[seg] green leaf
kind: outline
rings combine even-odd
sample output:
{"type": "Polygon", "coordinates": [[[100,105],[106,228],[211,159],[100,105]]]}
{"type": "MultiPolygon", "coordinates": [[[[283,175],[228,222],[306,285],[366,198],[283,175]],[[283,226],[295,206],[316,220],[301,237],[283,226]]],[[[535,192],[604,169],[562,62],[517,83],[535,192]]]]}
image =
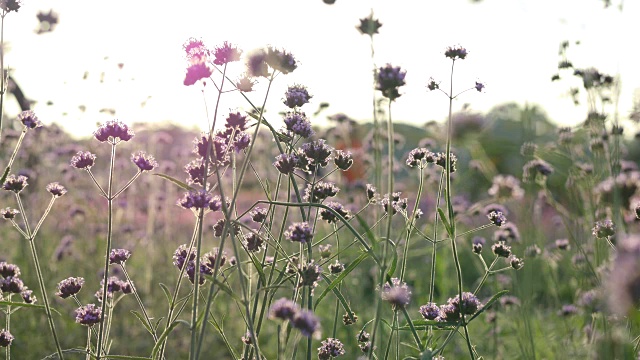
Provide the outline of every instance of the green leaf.
{"type": "Polygon", "coordinates": [[[8,176],[9,172],[11,171],[11,167],[9,166],[6,167],[1,179],[0,180],[0,184],[4,184],[5,181],[8,176]]]}
{"type": "Polygon", "coordinates": [[[172,305],[172,297],[168,288],[165,284],[161,283],[159,283],[159,285],[163,291],[168,301],[169,307],[173,306],[172,305]]]}
{"type": "Polygon", "coordinates": [[[393,241],[389,240],[386,241],[389,241],[393,246],[393,257],[391,265],[387,273],[387,281],[390,281],[396,269],[398,261],[398,256],[397,252],[396,245],[393,241]]]}
{"type": "Polygon", "coordinates": [[[167,175],[163,174],[154,173],[153,175],[160,177],[173,183],[183,189],[189,191],[194,191],[195,189],[187,184],[177,179],[167,175]]]}
{"type": "Polygon", "coordinates": [[[452,236],[452,233],[451,226],[448,221],[445,215],[443,210],[440,208],[437,209],[437,210],[443,223],[449,236],[452,236]]]}
{"type": "MultiPolygon", "coordinates": [[[[45,306],[43,305],[30,304],[21,302],[4,301],[0,301],[0,305],[12,306],[13,308],[15,305],[16,309],[18,307],[32,308],[45,309],[45,306]]],[[[52,310],[59,314],[59,312],[54,310],[52,307],[51,310],[52,310]]]]}
{"type": "Polygon", "coordinates": [[[361,262],[369,256],[367,253],[363,253],[357,258],[352,262],[351,262],[347,268],[343,271],[332,281],[330,283],[328,287],[324,289],[322,293],[318,297],[315,304],[314,309],[316,308],[324,297],[338,285],[342,282],[346,276],[358,266],[360,262],[361,262]]]}
{"type": "Polygon", "coordinates": [[[151,328],[151,324],[148,324],[146,320],[143,315],[139,312],[134,310],[130,311],[134,314],[147,330],[151,335],[154,335],[153,329],[151,328]]]}

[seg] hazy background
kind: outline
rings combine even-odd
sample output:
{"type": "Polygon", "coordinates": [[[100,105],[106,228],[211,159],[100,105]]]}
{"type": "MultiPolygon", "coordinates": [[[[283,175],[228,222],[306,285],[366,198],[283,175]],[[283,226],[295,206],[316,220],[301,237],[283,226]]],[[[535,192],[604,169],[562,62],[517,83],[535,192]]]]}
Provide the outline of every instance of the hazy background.
{"type": "MultiPolygon", "coordinates": [[[[486,93],[468,92],[456,103],[458,109],[468,101],[472,109],[484,111],[499,103],[510,101],[540,105],[555,123],[575,124],[584,119],[585,107],[575,107],[566,92],[578,80],[568,76],[561,82],[551,82],[550,77],[557,72],[559,43],[564,40],[581,41],[580,45],[570,47],[570,59],[577,68],[593,67],[622,79],[619,109],[622,117],[631,110],[635,89],[640,87],[637,46],[632,38],[637,31],[638,1],[625,2],[622,12],[616,5],[605,9],[602,0],[487,0],[477,3],[466,0],[432,1],[379,1],[337,0],[333,6],[319,0],[185,1],[169,3],[146,1],[106,2],[75,0],[58,1],[26,0],[19,12],[9,14],[5,20],[5,41],[9,44],[5,63],[27,96],[37,102],[32,107],[45,123],[56,122],[75,135],[84,136],[94,130],[96,123],[116,117],[128,123],[170,121],[188,126],[203,126],[206,122],[200,86],[182,86],[186,66],[181,45],[190,37],[200,37],[212,48],[224,41],[233,42],[246,52],[268,44],[284,48],[292,52],[299,62],[299,68],[290,75],[279,77],[272,88],[267,114],[271,120],[285,107],[279,102],[287,86],[296,83],[307,85],[313,97],[308,113],[321,102],[331,103],[326,115],[343,112],[355,119],[364,120],[371,118],[371,54],[369,37],[360,34],[354,27],[373,10],[383,26],[375,37],[375,61],[379,66],[389,62],[407,70],[407,84],[394,109],[394,119],[415,124],[444,119],[448,104],[442,94],[426,92],[426,83],[430,75],[448,85],[449,61],[442,56],[445,47],[459,43],[471,52],[456,68],[455,88],[461,90],[472,86],[477,79],[487,83],[486,93]],[[59,15],[59,23],[52,32],[37,34],[37,12],[52,9],[59,15]]],[[[238,94],[224,96],[220,111],[246,106],[238,94]]],[[[260,104],[264,94],[264,86],[258,86],[251,98],[260,104]]],[[[233,78],[243,70],[243,64],[237,63],[229,69],[233,78]]],[[[215,99],[212,86],[206,97],[211,105],[215,99]]],[[[17,113],[14,103],[10,101],[8,112],[17,113]]]]}

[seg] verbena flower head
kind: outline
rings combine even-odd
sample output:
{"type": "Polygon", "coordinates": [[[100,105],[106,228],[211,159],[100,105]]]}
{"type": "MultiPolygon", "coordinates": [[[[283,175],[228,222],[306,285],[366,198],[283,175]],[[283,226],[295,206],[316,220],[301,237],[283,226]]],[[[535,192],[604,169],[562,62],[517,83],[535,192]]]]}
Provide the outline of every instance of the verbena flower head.
{"type": "Polygon", "coordinates": [[[8,263],[6,262],[0,262],[0,274],[3,278],[14,277],[18,277],[21,275],[21,271],[19,267],[17,265],[8,263]]]}
{"type": "Polygon", "coordinates": [[[266,62],[266,53],[263,49],[259,49],[250,54],[247,58],[247,72],[250,76],[255,77],[268,77],[269,75],[268,66],[266,62]]]}
{"type": "Polygon", "coordinates": [[[252,232],[250,232],[244,236],[244,244],[248,251],[253,252],[258,252],[262,249],[264,242],[265,241],[261,238],[259,234],[252,232]]]}
{"type": "Polygon", "coordinates": [[[198,39],[193,38],[189,38],[183,45],[183,50],[185,51],[185,55],[188,61],[192,63],[199,63],[204,61],[208,58],[210,54],[210,50],[206,47],[203,41],[198,39]]]}
{"type": "Polygon", "coordinates": [[[64,299],[77,294],[82,288],[85,282],[84,278],[80,277],[70,277],[63,280],[58,283],[56,295],[64,299]]]}
{"type": "Polygon", "coordinates": [[[466,49],[459,45],[455,45],[455,46],[448,47],[445,51],[445,56],[455,61],[455,60],[460,59],[465,59],[468,54],[468,52],[466,49]]]}
{"type": "Polygon", "coordinates": [[[334,157],[334,163],[338,169],[344,171],[348,170],[352,166],[354,162],[352,154],[350,151],[338,150],[336,150],[334,157]]]}
{"type": "Polygon", "coordinates": [[[190,184],[196,183],[197,184],[202,184],[204,176],[205,169],[205,165],[203,159],[196,159],[198,160],[193,160],[184,167],[185,172],[190,176],[187,179],[187,183],[190,184]]]}
{"type": "Polygon", "coordinates": [[[196,256],[196,247],[188,248],[186,244],[181,244],[175,251],[173,257],[173,264],[181,271],[185,263],[189,262],[193,262],[196,256]]]}
{"type": "Polygon", "coordinates": [[[57,198],[62,196],[66,194],[67,192],[66,188],[58,183],[59,182],[55,182],[48,184],[46,187],[47,192],[51,193],[53,197],[57,198]]]}
{"type": "Polygon", "coordinates": [[[366,193],[368,201],[375,201],[377,194],[376,188],[371,184],[366,184],[366,193]]]}
{"type": "Polygon", "coordinates": [[[469,292],[462,292],[462,301],[458,300],[461,298],[457,295],[453,298],[448,300],[449,304],[454,306],[459,314],[472,315],[476,313],[482,306],[482,304],[474,294],[469,292]]]}
{"type": "Polygon", "coordinates": [[[427,87],[429,91],[433,91],[439,89],[439,82],[437,82],[431,77],[428,82],[427,85],[427,87]]]}
{"type": "MultiPolygon", "coordinates": [[[[223,235],[224,226],[225,226],[226,221],[223,217],[223,219],[219,219],[213,227],[214,232],[214,236],[219,237],[223,235]]],[[[240,226],[236,223],[232,221],[230,226],[228,226],[227,233],[228,235],[232,234],[235,236],[239,235],[240,231],[240,226]]]]}
{"type": "Polygon", "coordinates": [[[141,172],[150,171],[154,169],[159,165],[153,156],[149,155],[142,151],[138,151],[137,153],[132,154],[131,161],[138,167],[141,172]]]}
{"type": "Polygon", "coordinates": [[[381,296],[382,300],[389,302],[392,306],[395,309],[404,307],[409,304],[411,297],[411,292],[409,288],[406,283],[402,282],[397,278],[392,278],[391,280],[392,284],[386,283],[382,286],[381,292],[381,296]]]}
{"type": "Polygon", "coordinates": [[[0,290],[5,293],[13,293],[18,294],[22,292],[25,288],[24,284],[22,280],[16,276],[8,276],[3,279],[0,283],[0,290]]]}
{"type": "Polygon", "coordinates": [[[333,151],[334,150],[331,146],[327,145],[324,139],[318,140],[303,144],[301,148],[304,155],[308,158],[309,162],[309,168],[314,169],[317,167],[326,167],[333,151]]]}
{"type": "Polygon", "coordinates": [[[75,311],[76,315],[76,322],[82,325],[87,326],[92,326],[99,323],[101,319],[101,311],[100,307],[99,307],[94,304],[89,304],[79,308],[75,311]]]}
{"type": "Polygon", "coordinates": [[[494,254],[500,257],[508,258],[511,254],[511,247],[507,245],[503,242],[498,242],[492,246],[492,250],[494,254]]]}
{"type": "MultiPolygon", "coordinates": [[[[432,162],[446,170],[446,166],[447,158],[446,153],[442,152],[439,153],[433,154],[433,158],[427,156],[427,162],[432,162]]],[[[456,168],[457,162],[457,158],[455,154],[451,153],[450,154],[451,158],[450,165],[450,169],[451,173],[453,173],[458,169],[456,168]]]]}
{"type": "Polygon", "coordinates": [[[16,216],[16,215],[20,213],[17,209],[13,209],[8,207],[7,208],[1,209],[0,212],[0,217],[1,215],[3,219],[8,220],[14,219],[16,216]]]}
{"type": "Polygon", "coordinates": [[[563,238],[565,239],[557,239],[555,242],[555,247],[560,250],[569,250],[570,248],[570,243],[569,239],[563,238]]]}
{"type": "Polygon", "coordinates": [[[184,193],[183,197],[179,200],[177,204],[182,207],[186,209],[192,209],[197,210],[204,209],[208,208],[213,197],[211,194],[204,190],[198,191],[191,191],[184,193]]]}
{"type": "Polygon", "coordinates": [[[124,265],[125,261],[131,256],[131,252],[129,250],[123,249],[112,249],[109,256],[109,263],[112,264],[124,265]]]}
{"type": "Polygon", "coordinates": [[[394,100],[402,95],[399,94],[398,88],[406,84],[405,81],[406,71],[404,71],[399,67],[394,67],[390,64],[387,65],[378,69],[376,89],[381,91],[384,97],[394,100]]]}
{"type": "Polygon", "coordinates": [[[300,287],[304,286],[308,286],[312,289],[316,287],[320,278],[322,273],[322,269],[319,265],[315,264],[312,259],[311,262],[307,264],[302,266],[301,272],[300,281],[298,285],[300,287]]]}
{"type": "Polygon", "coordinates": [[[566,317],[578,314],[579,310],[575,305],[571,304],[564,304],[558,312],[558,315],[561,316],[566,317]]]}
{"type": "Polygon", "coordinates": [[[510,265],[513,269],[517,270],[521,269],[524,265],[524,260],[519,258],[512,254],[508,259],[508,261],[510,265]]]}
{"type": "Polygon", "coordinates": [[[337,357],[345,354],[344,345],[337,339],[333,338],[329,338],[326,340],[321,342],[321,347],[318,348],[318,360],[329,360],[335,357],[337,357]]]}
{"type": "Polygon", "coordinates": [[[255,208],[249,212],[249,215],[253,221],[257,223],[261,223],[265,221],[267,217],[267,214],[268,210],[264,208],[261,208],[257,207],[255,208]]]}
{"type": "Polygon", "coordinates": [[[242,51],[232,44],[225,41],[222,45],[215,48],[214,53],[215,58],[213,62],[217,65],[222,65],[227,64],[230,62],[239,61],[242,51]]]}
{"type": "Polygon", "coordinates": [[[34,129],[42,126],[41,122],[32,110],[26,110],[26,111],[22,111],[18,116],[18,120],[21,121],[24,126],[30,129],[34,129]]]}
{"type": "Polygon", "coordinates": [[[251,136],[247,133],[243,131],[237,131],[235,137],[232,142],[233,142],[233,147],[237,154],[238,153],[247,148],[248,148],[251,143],[251,136]]]}
{"type": "Polygon", "coordinates": [[[294,172],[297,166],[298,162],[298,157],[294,154],[288,154],[284,153],[277,156],[276,160],[273,164],[281,174],[288,175],[294,172]]]}
{"type": "Polygon", "coordinates": [[[295,59],[292,54],[284,50],[279,49],[269,46],[266,51],[265,61],[271,68],[280,72],[284,74],[287,74],[293,71],[297,68],[297,63],[295,59]]]}
{"type": "Polygon", "coordinates": [[[395,215],[399,211],[406,211],[408,204],[408,198],[401,198],[401,192],[396,192],[389,195],[390,194],[385,194],[382,199],[380,203],[386,213],[392,212],[391,215],[395,215]]]}
{"type": "Polygon", "coordinates": [[[537,175],[539,175],[546,179],[548,176],[554,172],[553,168],[550,164],[543,160],[539,159],[535,159],[526,163],[523,168],[523,175],[522,180],[524,183],[528,183],[535,179],[537,175]]]}
{"type": "Polygon", "coordinates": [[[94,137],[101,142],[108,142],[112,144],[115,144],[121,141],[127,141],[131,140],[134,136],[134,132],[123,122],[118,120],[110,120],[101,125],[94,133],[94,137]]]}
{"type": "Polygon", "coordinates": [[[17,194],[21,192],[28,185],[27,181],[27,177],[22,175],[17,176],[13,174],[8,176],[3,185],[3,190],[11,191],[17,194]]]}
{"type": "Polygon", "coordinates": [[[345,266],[337,260],[336,259],[335,263],[329,265],[329,270],[331,273],[332,274],[338,274],[345,270],[345,266]]]}
{"type": "MultiPolygon", "coordinates": [[[[352,217],[351,216],[348,210],[341,204],[337,202],[330,202],[326,204],[326,205],[344,218],[347,220],[352,217]]],[[[329,223],[337,223],[338,219],[336,215],[332,212],[326,209],[322,209],[320,212],[321,218],[329,223]]]]}
{"type": "Polygon", "coordinates": [[[477,81],[476,80],[474,88],[475,86],[475,88],[478,92],[482,92],[485,87],[486,87],[485,84],[477,81]]]}
{"type": "Polygon", "coordinates": [[[592,230],[593,235],[599,239],[603,239],[615,235],[615,225],[612,220],[606,219],[608,220],[598,221],[592,230]]]}
{"type": "Polygon", "coordinates": [[[243,92],[249,92],[253,91],[253,87],[256,83],[249,75],[245,73],[240,76],[235,83],[236,88],[240,91],[243,92]]]}
{"type": "Polygon", "coordinates": [[[96,155],[91,153],[87,151],[80,151],[72,157],[70,164],[73,168],[89,170],[95,163],[96,155]]]}
{"type": "Polygon", "coordinates": [[[332,245],[330,244],[322,244],[318,246],[319,253],[322,259],[329,258],[331,255],[331,251],[332,245]]]}
{"type": "Polygon", "coordinates": [[[511,243],[520,241],[521,236],[518,229],[515,224],[511,223],[506,223],[501,227],[494,232],[493,236],[493,240],[499,242],[511,243]]]}
{"type": "Polygon", "coordinates": [[[358,333],[357,338],[358,342],[365,343],[363,342],[368,342],[370,339],[370,334],[363,329],[363,330],[358,333]]]}
{"type": "Polygon", "coordinates": [[[216,247],[202,256],[201,263],[209,269],[211,270],[211,275],[213,275],[213,270],[215,270],[215,265],[220,255],[220,262],[219,267],[221,267],[225,264],[227,259],[227,255],[225,251],[221,251],[216,247]]]}
{"type": "Polygon", "coordinates": [[[330,182],[320,181],[313,185],[308,184],[305,190],[304,200],[311,202],[319,203],[326,199],[330,197],[334,197],[340,190],[334,183],[330,182]]]}
{"type": "Polygon", "coordinates": [[[37,300],[36,296],[33,295],[33,291],[25,288],[20,294],[22,298],[24,303],[30,304],[34,304],[38,301],[37,300]]]}
{"type": "Polygon", "coordinates": [[[434,155],[432,152],[425,148],[421,147],[422,148],[416,148],[410,151],[406,161],[407,166],[412,167],[424,168],[427,163],[427,159],[434,155]]]}
{"type": "Polygon", "coordinates": [[[310,226],[307,222],[298,222],[289,226],[288,230],[285,233],[285,238],[291,241],[295,242],[299,242],[305,244],[311,241],[313,237],[312,230],[310,226]]]}
{"type": "Polygon", "coordinates": [[[359,20],[360,24],[356,27],[361,34],[366,34],[372,37],[374,34],[378,34],[378,30],[382,25],[378,19],[373,19],[373,13],[367,17],[359,20]]]}
{"type": "Polygon", "coordinates": [[[318,317],[311,311],[307,310],[299,310],[293,317],[291,321],[293,327],[299,330],[303,335],[307,337],[311,337],[319,331],[320,322],[318,317]]]}
{"type": "Polygon", "coordinates": [[[427,320],[436,320],[440,315],[440,309],[437,304],[433,303],[434,302],[430,302],[422,306],[418,309],[423,318],[427,320]]]}
{"type": "Polygon", "coordinates": [[[0,332],[0,347],[6,347],[10,346],[15,338],[8,330],[4,329],[3,328],[0,332]]]}
{"type": "Polygon", "coordinates": [[[0,0],[0,9],[2,9],[5,13],[16,12],[19,10],[22,5],[22,0],[0,0]]]}
{"type": "Polygon", "coordinates": [[[280,298],[271,305],[269,312],[269,318],[274,319],[288,320],[292,320],[295,314],[300,311],[300,307],[296,303],[291,300],[284,298],[280,298]]]}
{"type": "Polygon", "coordinates": [[[499,227],[503,226],[507,221],[506,216],[500,211],[491,211],[487,216],[490,221],[495,225],[499,227]]]}
{"type": "Polygon", "coordinates": [[[312,129],[310,121],[307,118],[305,113],[300,111],[295,110],[287,112],[284,117],[284,122],[287,130],[296,135],[298,135],[304,138],[308,138],[314,135],[314,131],[312,129]]]}
{"type": "Polygon", "coordinates": [[[484,244],[486,243],[486,240],[484,238],[476,236],[476,237],[473,238],[472,243],[472,248],[474,253],[479,254],[482,252],[484,244]]]}
{"type": "Polygon", "coordinates": [[[292,108],[300,107],[309,102],[309,101],[313,96],[309,94],[307,89],[305,86],[296,84],[297,85],[289,86],[286,92],[284,97],[283,102],[287,107],[292,108]]]}

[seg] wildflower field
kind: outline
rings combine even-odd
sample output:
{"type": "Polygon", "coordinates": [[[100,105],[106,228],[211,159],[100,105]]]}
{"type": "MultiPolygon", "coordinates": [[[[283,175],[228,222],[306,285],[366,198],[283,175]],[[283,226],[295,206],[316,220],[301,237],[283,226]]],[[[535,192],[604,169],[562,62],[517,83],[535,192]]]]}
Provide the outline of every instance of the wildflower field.
{"type": "MultiPolygon", "coordinates": [[[[356,119],[314,96],[314,84],[289,83],[288,75],[306,65],[285,47],[269,45],[250,50],[229,41],[211,45],[195,34],[174,51],[185,56],[184,68],[162,70],[184,74],[182,86],[194,90],[205,112],[198,129],[119,118],[103,122],[78,140],[57,124],[43,125],[0,53],[0,185],[0,358],[11,359],[386,359],[638,359],[640,352],[640,147],[636,135],[640,111],[621,113],[616,107],[621,78],[590,67],[574,67],[568,54],[575,42],[559,43],[558,71],[549,75],[549,83],[574,80],[567,106],[585,110],[572,126],[559,126],[547,118],[542,105],[497,104],[487,112],[473,111],[473,105],[489,88],[477,78],[464,79],[465,87],[456,89],[458,71],[474,60],[473,51],[460,43],[432,51],[449,72],[418,80],[399,63],[377,63],[374,39],[385,30],[385,16],[364,8],[362,17],[353,19],[352,30],[371,46],[371,62],[361,66],[370,75],[370,118],[356,119]],[[443,103],[449,109],[436,121],[409,124],[394,119],[408,82],[421,83],[425,103],[443,103]],[[266,108],[269,98],[281,99],[275,108],[266,108]],[[235,104],[232,110],[220,107],[221,99],[235,104]],[[284,94],[271,90],[278,84],[287,86],[284,94]]],[[[23,4],[15,0],[0,0],[3,37],[23,4]]],[[[40,33],[52,32],[59,19],[53,11],[39,13],[40,33]]]]}

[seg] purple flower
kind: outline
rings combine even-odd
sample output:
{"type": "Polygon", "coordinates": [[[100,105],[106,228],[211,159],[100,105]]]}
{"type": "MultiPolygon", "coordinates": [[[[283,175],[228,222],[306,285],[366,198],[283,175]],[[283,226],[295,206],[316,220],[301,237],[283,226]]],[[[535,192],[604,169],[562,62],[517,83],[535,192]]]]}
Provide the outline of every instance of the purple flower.
{"type": "Polygon", "coordinates": [[[101,309],[94,304],[89,304],[79,308],[75,311],[76,315],[76,322],[89,327],[99,323],[101,320],[101,309]]]}
{"type": "Polygon", "coordinates": [[[20,213],[17,209],[12,209],[8,207],[7,208],[1,209],[0,212],[0,217],[1,215],[3,219],[8,220],[14,219],[16,215],[20,213]]]}
{"type": "Polygon", "coordinates": [[[545,178],[554,172],[553,168],[550,164],[543,160],[539,159],[535,159],[526,163],[523,167],[523,171],[522,182],[528,183],[535,179],[536,175],[540,175],[545,178]]]}
{"type": "Polygon", "coordinates": [[[205,170],[205,166],[202,158],[197,160],[193,160],[188,164],[184,166],[185,171],[189,176],[187,183],[191,184],[195,183],[202,184],[203,179],[205,170]]]}
{"type": "Polygon", "coordinates": [[[220,249],[216,247],[202,256],[201,263],[205,266],[211,270],[211,275],[213,274],[213,270],[215,270],[215,264],[217,260],[219,253],[221,257],[219,267],[221,267],[225,264],[227,259],[227,255],[225,251],[220,252],[220,249]]]}
{"type": "Polygon", "coordinates": [[[405,85],[405,81],[406,71],[402,71],[400,67],[393,67],[390,63],[385,66],[378,69],[377,78],[377,82],[376,89],[382,91],[383,96],[393,100],[401,96],[398,91],[398,87],[405,85]]]}
{"type": "MultiPolygon", "coordinates": [[[[348,210],[341,204],[336,202],[330,202],[326,204],[326,205],[347,220],[351,217],[348,210]]],[[[333,212],[323,208],[320,212],[321,218],[329,223],[338,223],[338,218],[333,212]]]]}
{"type": "Polygon", "coordinates": [[[434,156],[428,149],[424,148],[416,148],[411,150],[407,158],[406,162],[407,166],[411,167],[411,168],[415,167],[424,168],[426,165],[426,160],[429,155],[434,156]]]}
{"type": "Polygon", "coordinates": [[[200,80],[209,78],[213,74],[212,70],[208,67],[206,63],[202,62],[198,63],[192,65],[187,68],[186,74],[183,83],[185,86],[189,86],[193,85],[200,80]]]}
{"type": "Polygon", "coordinates": [[[340,356],[345,354],[344,345],[337,339],[333,338],[329,338],[326,340],[321,342],[321,346],[318,350],[318,360],[330,360],[331,358],[340,356]]]}
{"type": "Polygon", "coordinates": [[[472,248],[474,253],[479,254],[482,252],[484,244],[485,244],[486,240],[482,237],[477,236],[473,238],[472,243],[472,248]]]}
{"type": "Polygon", "coordinates": [[[192,209],[196,210],[208,208],[212,199],[212,195],[203,189],[199,191],[191,191],[184,193],[183,197],[179,200],[177,204],[182,207],[186,209],[192,209]]]}
{"type": "Polygon", "coordinates": [[[47,185],[46,188],[47,191],[52,194],[53,197],[57,198],[62,196],[66,194],[68,192],[67,191],[64,186],[60,185],[58,182],[54,182],[47,185]]]}
{"type": "Polygon", "coordinates": [[[241,132],[237,132],[235,138],[233,142],[234,148],[236,152],[239,152],[249,147],[249,146],[251,142],[251,138],[249,134],[243,131],[239,131],[241,132]]]}
{"type": "Polygon", "coordinates": [[[183,49],[188,60],[192,62],[200,62],[205,60],[210,55],[210,51],[204,44],[202,40],[197,39],[193,38],[189,38],[183,45],[183,49]]]}
{"type": "Polygon", "coordinates": [[[224,41],[223,45],[215,48],[214,53],[215,58],[213,62],[217,65],[222,65],[226,64],[230,62],[239,61],[242,52],[235,46],[231,44],[226,41],[224,41]]]}
{"type": "Polygon", "coordinates": [[[493,253],[498,256],[508,258],[511,254],[511,247],[507,245],[506,244],[506,243],[501,241],[493,245],[492,248],[493,253]]]}
{"type": "Polygon", "coordinates": [[[148,171],[152,170],[158,166],[157,162],[153,156],[149,155],[142,151],[138,151],[136,154],[132,154],[131,161],[138,167],[141,172],[148,171]]]}
{"type": "Polygon", "coordinates": [[[518,228],[512,223],[507,223],[495,231],[493,237],[494,241],[510,243],[512,242],[516,242],[520,240],[520,234],[518,228]]]}
{"type": "Polygon", "coordinates": [[[267,209],[256,207],[255,209],[249,212],[249,214],[254,222],[259,223],[261,223],[265,221],[267,217],[267,209]]]}
{"type": "Polygon", "coordinates": [[[103,142],[110,142],[111,144],[115,144],[121,141],[129,141],[134,137],[134,133],[127,125],[122,122],[118,120],[110,120],[103,124],[94,132],[94,136],[98,141],[103,142]]]}
{"type": "Polygon", "coordinates": [[[506,222],[507,220],[504,214],[500,211],[491,211],[487,216],[490,221],[495,225],[499,227],[503,226],[506,222]]]}
{"type": "Polygon", "coordinates": [[[79,169],[84,169],[89,170],[95,163],[96,155],[91,153],[87,151],[80,151],[74,156],[73,156],[70,163],[72,167],[79,169]]]}
{"type": "Polygon", "coordinates": [[[124,265],[125,261],[131,256],[131,252],[129,250],[123,249],[112,249],[110,253],[109,259],[109,263],[111,264],[115,264],[124,265]]]}
{"type": "Polygon", "coordinates": [[[321,276],[322,272],[322,268],[318,265],[315,264],[313,260],[308,264],[304,265],[301,270],[301,274],[300,281],[298,285],[300,287],[304,286],[308,286],[312,289],[316,287],[318,283],[317,283],[321,276]]]}
{"type": "Polygon", "coordinates": [[[420,307],[419,311],[423,318],[427,320],[436,320],[440,315],[440,309],[437,304],[430,302],[420,307]]]}
{"type": "Polygon", "coordinates": [[[334,157],[334,163],[339,170],[345,171],[349,169],[353,165],[354,161],[352,157],[352,153],[349,151],[340,150],[336,150],[336,153],[334,157]]]}
{"type": "Polygon", "coordinates": [[[304,112],[297,111],[287,112],[284,118],[284,122],[286,126],[286,129],[290,131],[294,134],[298,135],[304,138],[308,138],[314,135],[314,131],[312,130],[311,125],[304,112]]]}
{"type": "Polygon", "coordinates": [[[23,175],[17,176],[13,174],[9,175],[3,185],[3,190],[11,191],[17,194],[21,192],[28,185],[27,181],[27,177],[23,175]]]}
{"type": "Polygon", "coordinates": [[[569,250],[570,248],[570,242],[568,239],[564,238],[565,239],[557,239],[555,242],[555,246],[560,250],[569,250]]]}
{"type": "Polygon", "coordinates": [[[21,275],[21,271],[19,267],[17,265],[8,263],[6,262],[0,262],[0,275],[5,278],[10,277],[18,277],[21,275]]]}
{"type": "Polygon", "coordinates": [[[183,244],[178,247],[175,251],[173,257],[173,264],[181,271],[186,262],[191,262],[195,259],[196,253],[196,248],[187,248],[187,244],[183,244]]]}
{"type": "Polygon", "coordinates": [[[288,154],[284,153],[277,156],[276,160],[273,164],[277,169],[281,173],[287,175],[293,173],[296,168],[298,161],[298,157],[294,154],[288,154]]]}
{"type": "Polygon", "coordinates": [[[345,270],[345,266],[337,260],[336,259],[335,263],[329,265],[329,269],[332,275],[333,274],[338,274],[345,270]]]}
{"type": "Polygon", "coordinates": [[[287,74],[293,71],[297,68],[297,64],[295,59],[291,53],[269,46],[266,51],[265,61],[271,68],[280,72],[284,74],[287,74]]]}
{"type": "Polygon", "coordinates": [[[592,231],[593,235],[599,239],[603,239],[615,235],[615,224],[609,219],[601,221],[597,221],[592,231]]]}
{"type": "Polygon", "coordinates": [[[61,281],[57,286],[58,290],[56,293],[56,295],[64,299],[74,295],[78,293],[81,289],[85,282],[84,278],[80,277],[70,277],[61,281]]]}
{"type": "Polygon", "coordinates": [[[577,314],[579,311],[577,307],[571,304],[566,304],[568,305],[563,305],[561,309],[558,311],[558,315],[566,317],[569,316],[577,314]]]}
{"type": "Polygon", "coordinates": [[[248,250],[252,252],[258,252],[262,249],[264,242],[264,241],[258,234],[254,232],[250,232],[244,236],[244,243],[247,249],[248,250]]]}
{"type": "Polygon", "coordinates": [[[308,184],[305,190],[304,200],[318,203],[330,197],[334,197],[340,190],[334,183],[330,182],[320,181],[313,185],[308,184]]]}
{"type": "Polygon", "coordinates": [[[281,298],[272,304],[269,311],[269,318],[273,319],[290,320],[294,318],[295,314],[300,311],[300,307],[296,303],[291,300],[285,298],[281,298]]]}
{"type": "Polygon", "coordinates": [[[319,319],[312,311],[306,310],[302,310],[297,312],[294,316],[292,320],[292,326],[300,331],[305,337],[310,337],[319,330],[319,326],[320,324],[319,319]]]}
{"type": "Polygon", "coordinates": [[[260,48],[248,56],[247,61],[247,71],[250,76],[255,77],[269,77],[268,66],[266,60],[266,52],[260,48]]]}
{"type": "Polygon", "coordinates": [[[433,91],[437,89],[439,89],[439,83],[434,80],[436,79],[430,78],[427,84],[427,87],[429,91],[433,91]]]}
{"type": "Polygon", "coordinates": [[[33,304],[37,302],[37,298],[33,295],[33,291],[25,288],[20,294],[24,302],[25,303],[29,304],[33,304]]]}
{"type": "Polygon", "coordinates": [[[3,328],[0,332],[0,347],[7,347],[11,345],[13,340],[14,340],[14,336],[7,330],[3,328]]]}
{"type": "Polygon", "coordinates": [[[241,130],[245,130],[247,127],[247,116],[243,115],[239,112],[231,112],[226,119],[225,127],[228,128],[241,130]]]}
{"type": "Polygon", "coordinates": [[[482,306],[482,304],[475,295],[469,292],[462,292],[462,301],[458,300],[461,298],[457,294],[453,299],[449,299],[448,303],[456,308],[458,313],[466,315],[472,315],[476,313],[482,306]]]}
{"type": "Polygon", "coordinates": [[[312,97],[308,92],[307,88],[304,85],[297,85],[289,86],[284,98],[283,102],[287,107],[291,108],[300,107],[309,102],[312,97]]]}
{"type": "Polygon", "coordinates": [[[475,88],[478,92],[482,92],[485,87],[485,84],[477,81],[475,83],[475,88]]]}
{"type": "Polygon", "coordinates": [[[455,45],[455,46],[448,47],[445,51],[445,56],[455,61],[455,60],[460,59],[465,59],[468,53],[468,51],[464,48],[459,45],[455,45]]]}
{"type": "MultiPolygon", "coordinates": [[[[213,227],[214,232],[214,236],[218,237],[222,237],[224,228],[226,222],[225,219],[219,219],[215,225],[213,227]]],[[[234,236],[237,236],[240,232],[240,226],[236,223],[232,221],[230,228],[227,229],[227,234],[233,233],[234,236]]]]}
{"type": "Polygon", "coordinates": [[[392,284],[385,283],[382,287],[381,294],[381,299],[390,303],[394,309],[403,307],[409,304],[411,296],[411,292],[409,288],[406,283],[402,282],[397,278],[392,278],[391,280],[392,284]]]}
{"type": "Polygon", "coordinates": [[[32,110],[26,110],[21,112],[18,116],[18,120],[20,120],[24,126],[30,129],[34,129],[42,126],[41,122],[32,110]]]}
{"type": "Polygon", "coordinates": [[[295,242],[299,242],[304,244],[310,242],[313,237],[312,229],[307,222],[298,222],[290,225],[288,229],[285,233],[285,237],[289,240],[295,242]]]}
{"type": "Polygon", "coordinates": [[[22,280],[16,276],[8,276],[1,281],[0,288],[2,292],[19,294],[25,289],[24,284],[22,280]]]}

